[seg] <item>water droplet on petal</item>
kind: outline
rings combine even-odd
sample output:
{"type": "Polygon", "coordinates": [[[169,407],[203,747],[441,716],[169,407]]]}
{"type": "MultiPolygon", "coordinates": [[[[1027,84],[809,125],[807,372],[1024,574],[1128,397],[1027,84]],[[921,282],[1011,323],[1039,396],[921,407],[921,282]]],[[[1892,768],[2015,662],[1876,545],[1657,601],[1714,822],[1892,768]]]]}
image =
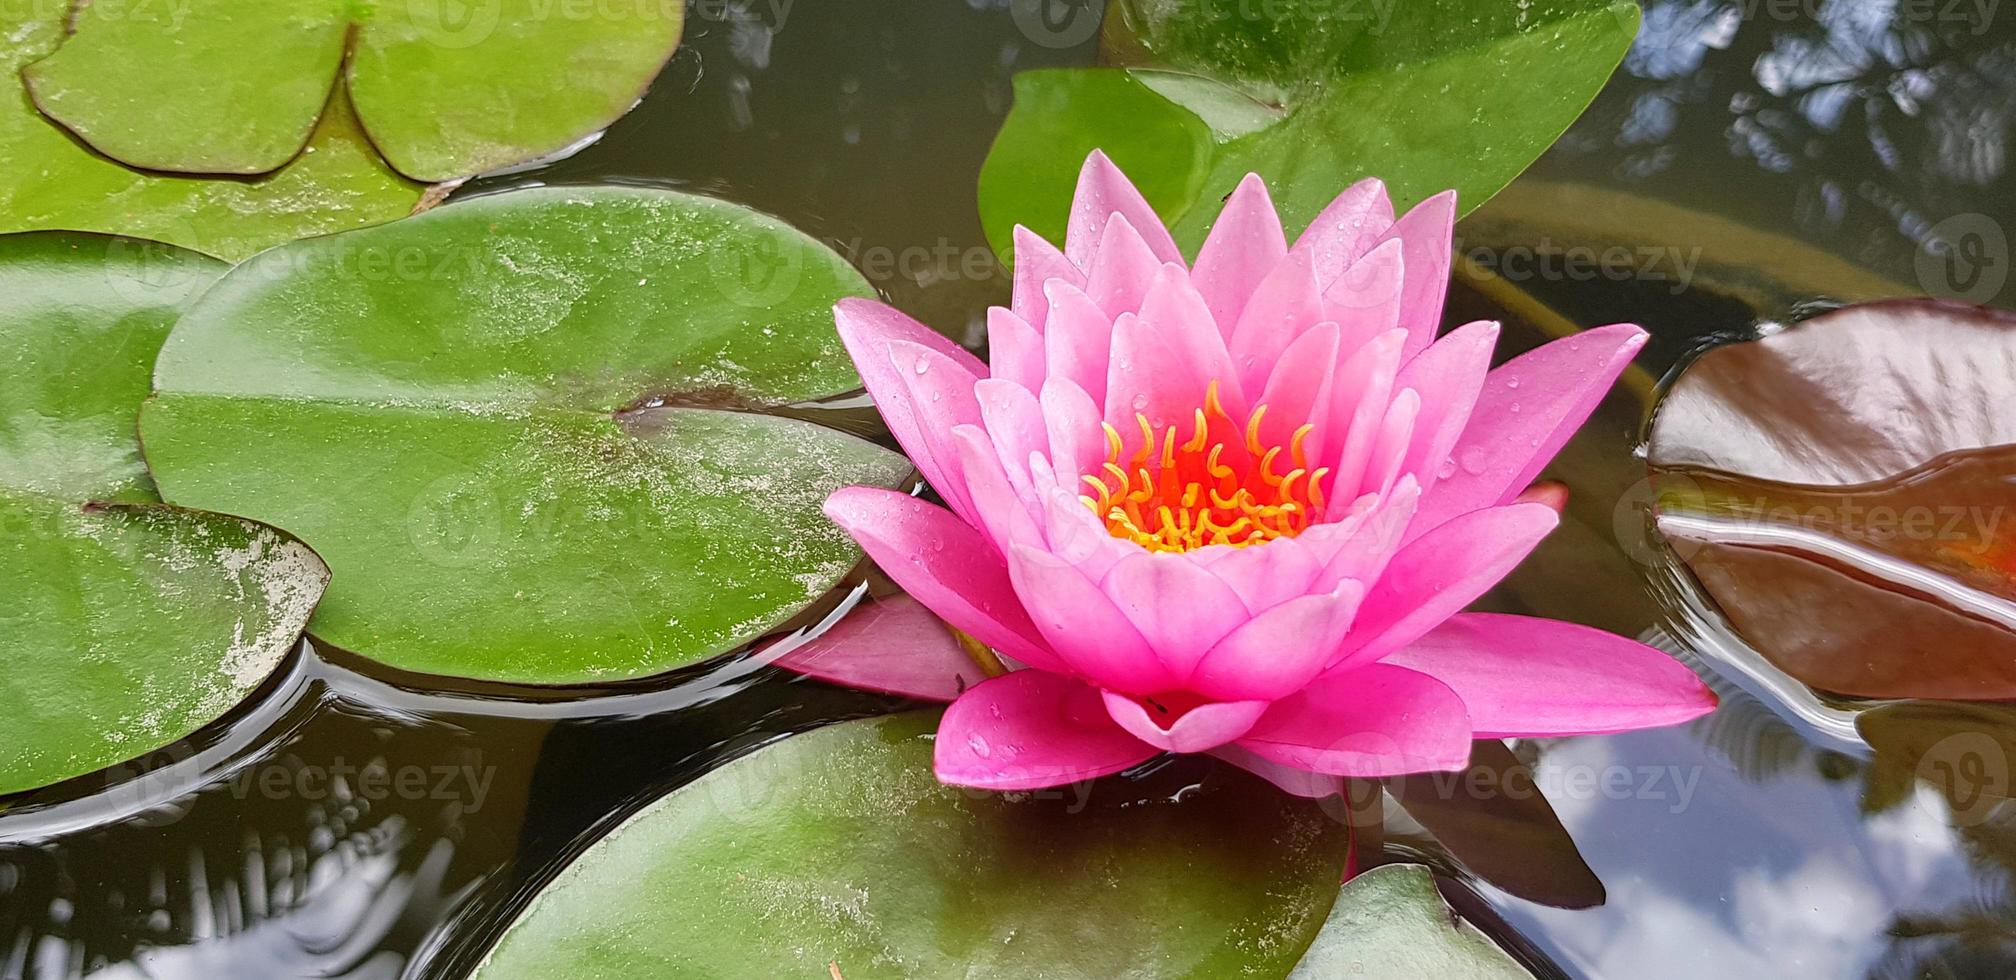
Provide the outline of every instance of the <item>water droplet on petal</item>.
{"type": "Polygon", "coordinates": [[[1514,414],[1521,412],[1521,405],[1517,402],[1513,402],[1508,405],[1508,411],[1514,414]]]}
{"type": "Polygon", "coordinates": [[[929,359],[921,354],[917,359],[914,366],[915,373],[919,375],[925,375],[929,368],[929,359]]]}
{"type": "Polygon", "coordinates": [[[1133,409],[1138,412],[1144,411],[1148,404],[1148,398],[1145,393],[1135,394],[1131,402],[1133,409]]]}
{"type": "Polygon", "coordinates": [[[1510,377],[1505,380],[1505,384],[1507,388],[1516,390],[1520,385],[1519,379],[1515,377],[1510,377]]]}
{"type": "Polygon", "coordinates": [[[1486,452],[1482,449],[1477,447],[1472,447],[1463,453],[1460,464],[1464,472],[1472,476],[1480,475],[1485,471],[1487,464],[1486,452]]]}
{"type": "Polygon", "coordinates": [[[1438,479],[1442,479],[1446,480],[1454,475],[1457,469],[1457,462],[1452,456],[1444,460],[1438,470],[1438,479]]]}
{"type": "Polygon", "coordinates": [[[992,749],[984,738],[979,733],[972,733],[968,739],[968,746],[975,755],[983,759],[991,757],[992,749]]]}

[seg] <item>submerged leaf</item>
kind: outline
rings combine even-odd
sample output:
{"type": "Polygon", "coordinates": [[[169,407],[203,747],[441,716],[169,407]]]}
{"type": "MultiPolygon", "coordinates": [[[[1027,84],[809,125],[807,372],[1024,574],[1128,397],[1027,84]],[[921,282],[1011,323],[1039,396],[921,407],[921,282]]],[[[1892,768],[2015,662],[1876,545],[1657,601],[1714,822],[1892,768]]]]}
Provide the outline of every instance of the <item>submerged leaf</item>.
{"type": "MultiPolygon", "coordinates": [[[[134,235],[236,260],[281,242],[378,223],[408,214],[420,199],[423,187],[392,172],[360,130],[347,98],[340,92],[331,97],[304,150],[281,169],[255,180],[182,177],[132,170],[94,152],[37,110],[17,79],[20,68],[53,50],[63,37],[63,4],[26,3],[0,7],[0,71],[13,87],[0,102],[0,200],[0,232],[65,229],[134,235]]],[[[118,4],[105,7],[172,9],[175,5],[118,4]]],[[[134,72],[152,86],[158,81],[134,72]]]]}
{"type": "Polygon", "coordinates": [[[794,737],[715,771],[648,807],[584,853],[538,895],[473,975],[482,980],[582,976],[647,978],[704,975],[720,978],[1034,976],[1162,979],[1283,976],[1306,947],[1337,890],[1349,835],[1313,804],[1273,792],[1255,778],[1222,767],[1200,785],[1145,786],[1114,778],[1032,794],[977,793],[940,785],[930,771],[936,711],[851,722],[794,737]]]}
{"type": "Polygon", "coordinates": [[[828,396],[859,386],[831,324],[831,304],[868,287],[841,258],[778,221],[724,202],[652,189],[534,189],[448,205],[403,222],[284,246],[232,271],[182,318],[164,350],[140,424],[150,464],[168,500],[269,520],[299,534],[329,560],[337,579],[311,628],[318,638],[405,670],[539,685],[607,681],[659,673],[730,650],[769,631],[826,593],[859,559],[852,542],[818,510],[827,493],[846,484],[894,485],[910,472],[907,460],[851,436],[797,419],[723,407],[756,408],[828,396]]]}
{"type": "Polygon", "coordinates": [[[33,789],[142,756],[210,724],[259,686],[292,647],[329,578],[314,552],[285,534],[247,520],[155,505],[133,434],[133,421],[160,344],[179,306],[223,271],[220,263],[152,243],[80,234],[0,235],[0,464],[0,745],[0,794],[33,789]]]}
{"type": "Polygon", "coordinates": [[[1303,960],[1290,975],[1291,980],[1329,980],[1346,977],[1374,980],[1416,980],[1420,978],[1463,978],[1467,980],[1530,980],[1532,975],[1472,925],[1460,919],[1444,904],[1427,867],[1398,864],[1377,866],[1353,878],[1342,889],[1322,931],[1303,960]]]}
{"type": "Polygon", "coordinates": [[[1658,526],[1736,632],[1771,663],[1814,688],[1862,697],[2016,698],[2016,527],[2016,419],[2005,394],[2016,369],[2016,314],[1942,301],[1901,299],[1846,307],[1768,336],[1711,350],[1687,368],[1661,403],[1652,427],[1650,454],[1658,497],[1658,526]]]}
{"type": "Polygon", "coordinates": [[[1480,740],[1474,743],[1468,768],[1458,773],[1424,773],[1386,779],[1385,785],[1407,814],[1427,829],[1448,852],[1474,874],[1501,889],[1525,899],[1561,908],[1587,908],[1604,904],[1605,887],[1589,867],[1540,788],[1530,766],[1520,760],[1499,740],[1480,740]]]}

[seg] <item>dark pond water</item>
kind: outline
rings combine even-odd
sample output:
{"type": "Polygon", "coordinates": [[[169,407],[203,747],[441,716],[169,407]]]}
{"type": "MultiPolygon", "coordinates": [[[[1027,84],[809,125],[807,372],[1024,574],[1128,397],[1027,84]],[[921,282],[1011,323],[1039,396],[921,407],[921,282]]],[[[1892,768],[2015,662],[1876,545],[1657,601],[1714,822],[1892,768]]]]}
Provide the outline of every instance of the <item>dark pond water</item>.
{"type": "MultiPolygon", "coordinates": [[[[1522,798],[1535,785],[1574,842],[1568,848],[1523,801],[1444,828],[1447,848],[1400,809],[1389,809],[1385,853],[1435,862],[1453,899],[1544,974],[1578,977],[2004,977],[2016,975],[2016,808],[2005,805],[2016,708],[1894,705],[1858,730],[1848,708],[1751,666],[1646,535],[1639,430],[1657,380],[1700,344],[1847,300],[1926,292],[2016,306],[2005,223],[2016,211],[2009,157],[2016,106],[2016,15],[1987,0],[1651,0],[1639,45],[1595,106],[1540,165],[1464,223],[1451,318],[1504,318],[1514,348],[1573,327],[1629,319],[1653,329],[1657,342],[1551,473],[1574,491],[1564,529],[1486,602],[1647,637],[1713,669],[1724,707],[1681,729],[1515,745],[1501,757],[1528,777],[1468,795],[1522,798]]],[[[428,688],[341,653],[305,649],[260,698],[197,738],[115,773],[11,801],[0,815],[0,977],[461,977],[536,886],[587,843],[647,801],[777,736],[896,705],[734,662],[563,702],[428,688]]],[[[1022,31],[1005,0],[757,0],[734,13],[697,9],[687,43],[646,101],[596,144],[556,165],[482,182],[463,193],[532,182],[648,181],[714,193],[781,215],[847,254],[899,305],[968,343],[1007,282],[985,259],[974,181],[1019,69],[1093,62],[1092,40],[1056,48],[1022,31]]]]}

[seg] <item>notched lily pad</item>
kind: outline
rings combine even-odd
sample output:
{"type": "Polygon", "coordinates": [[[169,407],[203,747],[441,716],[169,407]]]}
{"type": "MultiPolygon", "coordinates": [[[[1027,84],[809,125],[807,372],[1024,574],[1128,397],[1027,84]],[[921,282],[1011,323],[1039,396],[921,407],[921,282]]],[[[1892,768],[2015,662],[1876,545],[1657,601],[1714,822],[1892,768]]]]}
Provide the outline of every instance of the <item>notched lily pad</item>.
{"type": "Polygon", "coordinates": [[[1114,778],[1033,795],[976,793],[939,785],[930,771],[936,711],[849,722],[788,739],[720,769],[654,803],[583,854],[540,893],[473,974],[480,980],[581,976],[650,978],[688,975],[765,980],[781,977],[1084,977],[1171,980],[1284,975],[1305,949],[1336,892],[1348,841],[1344,825],[1228,766],[1187,790],[1182,779],[1145,786],[1114,778]]]}
{"type": "Polygon", "coordinates": [[[81,234],[0,235],[0,441],[0,745],[0,794],[29,790],[103,769],[179,740],[221,716],[259,686],[294,646],[328,580],[328,570],[311,550],[283,533],[251,521],[148,503],[153,497],[133,435],[133,417],[148,388],[148,373],[178,307],[222,272],[221,263],[154,243],[81,234]]]}
{"type": "Polygon", "coordinates": [[[911,470],[904,458],[832,429],[777,415],[685,407],[679,392],[734,392],[737,404],[769,406],[825,397],[860,386],[831,323],[831,304],[870,289],[839,256],[778,221],[723,201],[636,188],[553,188],[507,193],[449,205],[403,222],[278,248],[232,271],[185,314],[163,351],[140,426],[150,464],[168,500],[265,519],[298,533],[331,563],[337,579],[310,629],[318,638],[404,670],[526,684],[605,682],[660,673],[738,647],[791,617],[831,588],[858,561],[858,550],[818,509],[843,484],[897,485],[911,470]]]}
{"type": "Polygon", "coordinates": [[[1692,362],[1662,401],[1654,419],[1649,457],[1657,489],[1658,526],[1736,632],[1772,664],[1816,689],[1857,696],[1998,699],[2016,697],[2016,447],[2016,412],[2007,395],[2016,372],[2016,314],[1944,301],[1892,300],[1847,307],[1758,339],[1713,349],[1692,362]]]}
{"type": "Polygon", "coordinates": [[[1468,980],[1530,980],[1533,976],[1475,927],[1457,916],[1442,900],[1429,869],[1418,865],[1394,864],[1371,868],[1345,884],[1320,935],[1290,976],[1291,980],[1332,980],[1345,977],[1373,980],[1414,980],[1425,977],[1464,978],[1468,980]]]}
{"type": "MultiPolygon", "coordinates": [[[[421,198],[422,187],[390,171],[359,129],[347,98],[339,91],[330,100],[305,149],[291,164],[255,180],[179,177],[133,170],[90,150],[35,108],[17,79],[20,68],[53,50],[63,37],[63,4],[25,3],[0,6],[0,73],[12,87],[0,105],[0,232],[65,229],[128,235],[172,244],[237,261],[275,243],[387,221],[408,214],[421,198]]],[[[122,8],[173,4],[107,4],[122,8]]]]}
{"type": "Polygon", "coordinates": [[[637,101],[677,45],[683,27],[683,3],[659,2],[576,4],[537,0],[492,0],[471,6],[432,2],[349,3],[342,0],[193,0],[179,3],[106,5],[74,0],[69,35],[55,51],[24,67],[22,75],[39,108],[101,152],[137,168],[187,173],[261,174],[286,164],[302,151],[334,87],[343,87],[370,139],[398,171],[423,182],[458,178],[557,152],[614,121],[637,101]]]}
{"type": "Polygon", "coordinates": [[[1464,210],[1480,205],[1531,163],[1579,116],[1619,63],[1637,30],[1637,4],[1615,0],[1539,0],[1514,6],[1498,0],[1418,0],[1404,4],[1270,5],[1266,16],[1180,0],[1138,0],[1125,6],[1125,28],[1110,30],[1109,47],[1121,50],[1130,67],[1031,72],[1016,77],[1016,99],[981,172],[980,209],[989,241],[1005,256],[1016,221],[1057,242],[1063,237],[1077,162],[1093,149],[1104,149],[1137,184],[1186,250],[1201,244],[1222,200],[1249,171],[1265,177],[1290,234],[1302,228],[1347,184],[1366,175],[1383,178],[1398,208],[1453,187],[1464,210]]]}

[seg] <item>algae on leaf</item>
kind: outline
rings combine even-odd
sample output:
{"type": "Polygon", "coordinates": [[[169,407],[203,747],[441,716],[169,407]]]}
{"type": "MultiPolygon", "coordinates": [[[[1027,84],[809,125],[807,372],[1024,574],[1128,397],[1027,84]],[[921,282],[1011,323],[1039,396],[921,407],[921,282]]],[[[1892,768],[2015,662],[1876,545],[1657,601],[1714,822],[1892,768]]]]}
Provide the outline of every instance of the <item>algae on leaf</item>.
{"type": "Polygon", "coordinates": [[[154,243],[84,234],[40,233],[0,236],[0,405],[0,745],[0,794],[28,790],[100,770],[177,741],[216,719],[256,689],[293,647],[328,580],[328,570],[311,550],[286,534],[252,521],[159,505],[141,463],[132,425],[158,348],[179,308],[223,271],[221,263],[154,243]]]}
{"type": "Polygon", "coordinates": [[[905,459],[840,432],[759,409],[838,394],[860,386],[830,321],[833,302],[869,287],[840,257],[782,223],[739,206],[686,194],[630,188],[550,188],[507,193],[449,205],[403,222],[281,247],[231,272],[184,316],[163,352],[141,427],[151,466],[169,500],[270,520],[299,534],[330,562],[337,579],[310,628],[320,639],[405,670],[527,684],[593,683],[661,673],[733,649],[775,627],[826,593],[859,559],[853,543],[819,511],[826,494],[846,484],[896,485],[910,473],[905,459]]]}

